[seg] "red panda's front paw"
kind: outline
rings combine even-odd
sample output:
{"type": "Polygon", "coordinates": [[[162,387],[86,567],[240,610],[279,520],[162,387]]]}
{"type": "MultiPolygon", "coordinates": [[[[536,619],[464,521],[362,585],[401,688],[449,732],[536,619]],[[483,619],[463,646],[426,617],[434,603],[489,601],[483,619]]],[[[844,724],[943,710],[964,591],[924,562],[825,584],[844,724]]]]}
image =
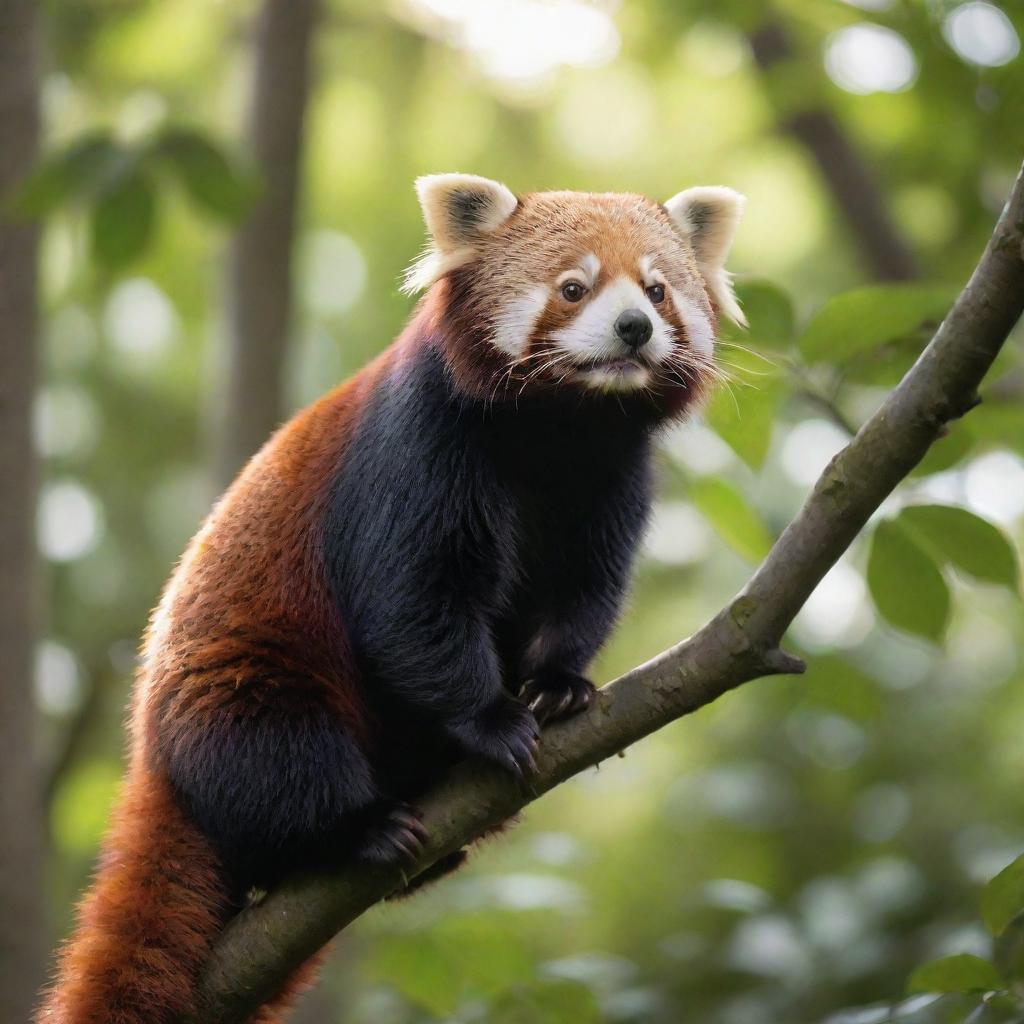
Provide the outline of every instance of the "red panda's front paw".
{"type": "Polygon", "coordinates": [[[356,850],[356,858],[364,863],[380,866],[394,866],[412,863],[418,859],[428,835],[417,811],[407,803],[397,803],[390,807],[370,825],[356,850]]]}
{"type": "Polygon", "coordinates": [[[539,726],[531,710],[519,701],[510,698],[503,700],[471,718],[456,721],[448,727],[452,735],[467,752],[490,760],[521,778],[536,772],[536,757],[538,749],[539,726]]]}
{"type": "Polygon", "coordinates": [[[548,669],[540,671],[523,685],[519,698],[531,709],[538,721],[542,724],[561,718],[569,717],[585,710],[593,701],[596,691],[595,686],[586,678],[570,671],[555,669],[548,669]]]}

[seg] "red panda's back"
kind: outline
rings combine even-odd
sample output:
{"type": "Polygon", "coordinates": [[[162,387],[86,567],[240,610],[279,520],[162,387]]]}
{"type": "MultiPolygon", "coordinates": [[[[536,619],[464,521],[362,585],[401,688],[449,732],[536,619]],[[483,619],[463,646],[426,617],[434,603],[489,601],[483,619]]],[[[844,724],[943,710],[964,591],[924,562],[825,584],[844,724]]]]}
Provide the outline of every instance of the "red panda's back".
{"type": "Polygon", "coordinates": [[[266,704],[317,702],[332,708],[359,732],[364,731],[364,711],[343,623],[329,591],[322,562],[322,529],[330,488],[367,401],[396,358],[395,345],[357,375],[300,412],[278,430],[229,487],[187,549],[150,621],[135,701],[134,733],[145,749],[154,750],[155,730],[185,731],[206,714],[230,702],[236,706],[243,687],[254,711],[266,704]]]}

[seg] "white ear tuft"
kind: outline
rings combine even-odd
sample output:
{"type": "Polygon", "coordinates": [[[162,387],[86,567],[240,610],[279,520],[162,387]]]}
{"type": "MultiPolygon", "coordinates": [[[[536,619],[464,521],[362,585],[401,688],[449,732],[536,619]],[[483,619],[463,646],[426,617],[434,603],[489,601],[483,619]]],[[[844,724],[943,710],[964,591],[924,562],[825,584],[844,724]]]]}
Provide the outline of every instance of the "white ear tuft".
{"type": "Polygon", "coordinates": [[[403,289],[409,293],[427,287],[444,274],[465,262],[472,255],[474,243],[500,226],[516,209],[519,201],[506,186],[498,182],[474,175],[451,173],[424,176],[417,179],[416,189],[430,238],[430,247],[406,272],[403,289]]]}
{"type": "Polygon", "coordinates": [[[742,326],[746,326],[746,320],[734,295],[730,275],[725,269],[724,265],[746,202],[745,197],[727,187],[706,186],[691,188],[680,192],[664,204],[677,230],[692,245],[699,270],[713,299],[723,313],[742,326]]]}
{"type": "Polygon", "coordinates": [[[470,243],[479,236],[495,230],[513,213],[519,202],[506,186],[498,182],[474,175],[452,173],[424,176],[416,180],[416,188],[428,230],[436,248],[443,253],[470,243]]]}

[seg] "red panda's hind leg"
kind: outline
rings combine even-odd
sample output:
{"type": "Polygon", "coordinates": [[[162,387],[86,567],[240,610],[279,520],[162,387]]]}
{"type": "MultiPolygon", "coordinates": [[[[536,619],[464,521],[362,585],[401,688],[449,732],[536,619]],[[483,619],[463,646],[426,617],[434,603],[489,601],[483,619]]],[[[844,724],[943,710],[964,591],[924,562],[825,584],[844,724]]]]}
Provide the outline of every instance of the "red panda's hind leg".
{"type": "Polygon", "coordinates": [[[352,730],[334,714],[321,707],[286,710],[276,707],[249,712],[234,705],[206,713],[201,722],[191,721],[177,729],[172,724],[161,739],[169,777],[189,813],[243,877],[258,881],[265,868],[272,878],[274,865],[290,861],[305,851],[317,858],[355,856],[377,864],[395,864],[417,856],[426,833],[412,808],[389,800],[376,783],[372,766],[352,730]]]}

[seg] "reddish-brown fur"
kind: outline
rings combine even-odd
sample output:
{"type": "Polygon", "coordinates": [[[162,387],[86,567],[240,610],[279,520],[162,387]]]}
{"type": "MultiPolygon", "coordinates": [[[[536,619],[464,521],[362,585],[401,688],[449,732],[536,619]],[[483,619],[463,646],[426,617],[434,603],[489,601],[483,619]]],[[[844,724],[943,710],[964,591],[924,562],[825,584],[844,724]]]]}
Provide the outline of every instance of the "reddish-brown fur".
{"type": "Polygon", "coordinates": [[[217,858],[208,841],[181,811],[164,777],[148,770],[137,757],[127,776],[93,886],[79,908],[79,926],[75,940],[67,946],[62,958],[60,982],[40,1012],[39,1021],[51,1024],[127,1024],[169,1020],[188,1009],[193,975],[199,968],[224,917],[227,895],[217,858]]]}

